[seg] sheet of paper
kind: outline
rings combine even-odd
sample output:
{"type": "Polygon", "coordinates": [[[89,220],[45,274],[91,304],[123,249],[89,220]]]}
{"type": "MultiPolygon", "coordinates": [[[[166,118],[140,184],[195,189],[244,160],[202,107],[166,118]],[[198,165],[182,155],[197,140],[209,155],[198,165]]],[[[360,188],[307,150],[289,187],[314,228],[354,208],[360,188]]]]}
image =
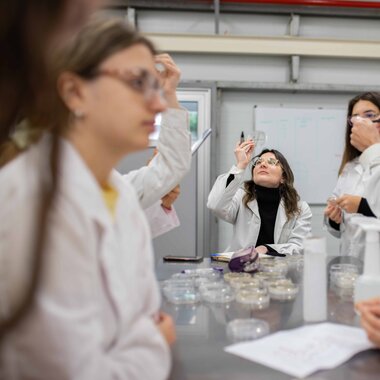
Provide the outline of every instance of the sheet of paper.
{"type": "Polygon", "coordinates": [[[364,331],[360,328],[330,323],[322,323],[297,328],[292,330],[281,331],[258,340],[231,345],[226,347],[225,351],[239,356],[249,360],[254,361],[296,377],[303,377],[308,376],[318,370],[333,368],[343,363],[357,353],[374,347],[368,340],[364,331]]]}

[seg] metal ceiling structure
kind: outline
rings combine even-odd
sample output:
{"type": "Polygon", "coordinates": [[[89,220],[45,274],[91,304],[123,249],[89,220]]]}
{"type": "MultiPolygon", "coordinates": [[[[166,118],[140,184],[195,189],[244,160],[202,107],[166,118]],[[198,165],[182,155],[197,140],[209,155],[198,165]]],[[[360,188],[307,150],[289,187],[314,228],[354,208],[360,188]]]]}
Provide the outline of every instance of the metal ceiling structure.
{"type": "Polygon", "coordinates": [[[335,17],[339,16],[350,17],[357,17],[380,18],[380,1],[374,0],[279,0],[190,0],[186,1],[174,0],[112,0],[109,6],[111,8],[119,8],[132,7],[138,10],[162,10],[185,11],[194,11],[215,12],[215,8],[219,7],[221,12],[256,13],[285,14],[294,13],[302,15],[319,15],[335,17]]]}

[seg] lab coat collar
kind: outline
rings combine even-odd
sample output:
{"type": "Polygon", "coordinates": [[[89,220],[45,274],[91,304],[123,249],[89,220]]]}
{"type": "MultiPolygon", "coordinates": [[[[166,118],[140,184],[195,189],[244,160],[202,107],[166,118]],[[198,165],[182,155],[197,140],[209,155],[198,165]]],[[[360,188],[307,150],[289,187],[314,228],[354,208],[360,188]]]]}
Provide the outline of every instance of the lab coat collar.
{"type": "MultiPolygon", "coordinates": [[[[80,207],[86,208],[91,217],[95,219],[104,228],[112,226],[113,219],[104,201],[101,188],[96,179],[83,160],[80,155],[71,143],[65,139],[61,139],[61,166],[60,171],[61,175],[59,187],[61,192],[67,192],[71,194],[71,198],[75,199],[80,207]]],[[[113,174],[110,175],[110,184],[114,186],[119,193],[121,191],[119,183],[115,178],[113,174]]]]}

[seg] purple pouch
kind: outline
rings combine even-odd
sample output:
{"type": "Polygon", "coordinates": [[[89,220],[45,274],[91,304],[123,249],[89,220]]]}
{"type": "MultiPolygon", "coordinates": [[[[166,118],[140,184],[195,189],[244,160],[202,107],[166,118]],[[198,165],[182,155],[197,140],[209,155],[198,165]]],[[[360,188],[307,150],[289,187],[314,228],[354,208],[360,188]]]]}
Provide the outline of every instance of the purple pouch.
{"type": "Polygon", "coordinates": [[[251,247],[244,248],[237,251],[233,254],[229,262],[229,268],[231,272],[246,272],[251,273],[257,271],[259,266],[259,255],[253,246],[249,246],[251,247]]]}

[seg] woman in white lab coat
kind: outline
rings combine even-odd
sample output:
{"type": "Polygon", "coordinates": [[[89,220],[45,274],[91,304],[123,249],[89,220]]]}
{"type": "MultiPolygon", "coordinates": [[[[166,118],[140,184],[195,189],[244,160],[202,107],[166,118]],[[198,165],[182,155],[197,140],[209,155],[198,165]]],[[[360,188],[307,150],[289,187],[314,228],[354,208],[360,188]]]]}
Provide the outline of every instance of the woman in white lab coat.
{"type": "Polygon", "coordinates": [[[207,205],[217,216],[233,225],[233,237],[227,251],[234,251],[238,249],[254,245],[260,254],[284,255],[298,253],[303,249],[302,241],[311,231],[311,211],[306,202],[300,201],[297,192],[293,186],[294,178],[291,168],[283,155],[276,150],[263,150],[253,161],[253,166],[249,166],[254,145],[252,141],[247,141],[236,145],[235,153],[237,164],[233,166],[230,171],[218,177],[209,195],[207,205]],[[244,172],[248,166],[253,176],[251,180],[244,182],[244,172]]]}
{"type": "Polygon", "coordinates": [[[347,122],[345,138],[345,146],[342,160],[339,171],[339,177],[335,188],[325,210],[325,223],[330,233],[336,237],[341,237],[342,232],[345,230],[342,218],[342,210],[345,211],[347,220],[351,214],[358,213],[365,216],[380,217],[379,210],[375,209],[375,202],[371,199],[379,197],[376,188],[376,183],[371,182],[376,164],[380,162],[380,122],[374,122],[372,121],[380,119],[380,93],[374,92],[368,92],[357,96],[350,100],[347,113],[347,122]],[[371,205],[368,201],[367,198],[371,200],[371,205]]]}
{"type": "Polygon", "coordinates": [[[170,366],[169,344],[174,340],[174,329],[170,317],[159,312],[160,298],[154,274],[150,233],[134,187],[112,169],[125,154],[146,148],[156,114],[165,110],[166,106],[154,60],[154,50],[149,42],[127,28],[124,23],[116,21],[97,21],[87,26],[62,54],[58,84],[60,105],[45,116],[50,123],[50,132],[0,171],[0,198],[2,206],[0,210],[0,266],[1,270],[0,303],[1,361],[0,378],[13,379],[139,379],[167,379],[170,366]],[[53,189],[55,195],[50,211],[40,207],[52,186],[58,183],[53,189]],[[47,216],[46,229],[39,230],[39,217],[47,216]]]}

